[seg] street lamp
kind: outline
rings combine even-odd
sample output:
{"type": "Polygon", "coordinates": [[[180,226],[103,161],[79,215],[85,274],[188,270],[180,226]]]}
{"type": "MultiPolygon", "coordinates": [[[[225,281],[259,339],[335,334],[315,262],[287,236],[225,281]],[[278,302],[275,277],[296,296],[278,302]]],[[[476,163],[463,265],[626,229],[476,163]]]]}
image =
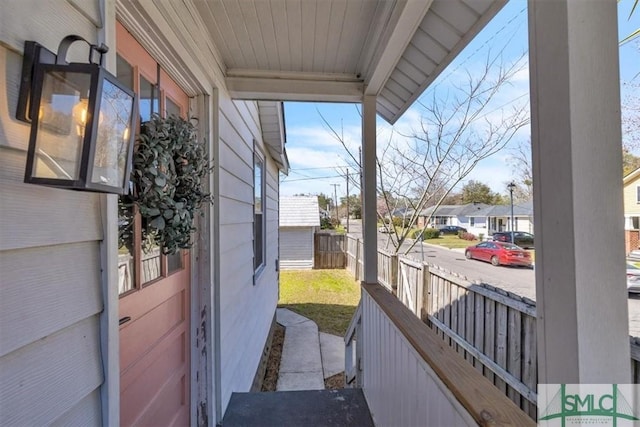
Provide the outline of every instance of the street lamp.
{"type": "Polygon", "coordinates": [[[514,233],[514,211],[513,196],[513,192],[516,186],[513,182],[512,182],[507,185],[510,193],[511,220],[511,241],[514,245],[515,244],[514,233]]]}

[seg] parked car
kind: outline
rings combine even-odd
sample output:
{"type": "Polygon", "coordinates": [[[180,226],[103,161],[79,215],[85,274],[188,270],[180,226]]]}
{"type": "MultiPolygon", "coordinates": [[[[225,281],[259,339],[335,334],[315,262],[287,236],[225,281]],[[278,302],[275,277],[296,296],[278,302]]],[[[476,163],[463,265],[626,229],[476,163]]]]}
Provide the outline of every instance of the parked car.
{"type": "Polygon", "coordinates": [[[510,243],[502,242],[486,241],[473,246],[467,247],[465,251],[465,255],[467,259],[474,259],[489,262],[495,266],[502,265],[532,267],[531,255],[521,247],[510,243]]]}
{"type": "Polygon", "coordinates": [[[496,241],[514,243],[518,246],[526,249],[530,249],[534,248],[534,235],[530,233],[518,231],[513,232],[515,242],[512,242],[512,232],[508,231],[509,232],[497,232],[493,234],[493,240],[496,241]]]}
{"type": "Polygon", "coordinates": [[[640,269],[632,264],[627,263],[626,275],[627,275],[627,288],[628,292],[633,293],[640,293],[640,269]]]}
{"type": "Polygon", "coordinates": [[[450,225],[446,225],[439,228],[440,234],[444,235],[447,234],[451,234],[456,235],[460,232],[467,232],[467,229],[459,226],[450,225]]]}
{"type": "Polygon", "coordinates": [[[383,226],[378,227],[378,232],[383,233],[391,233],[391,227],[393,226],[389,225],[385,226],[386,225],[381,225],[383,226]]]}

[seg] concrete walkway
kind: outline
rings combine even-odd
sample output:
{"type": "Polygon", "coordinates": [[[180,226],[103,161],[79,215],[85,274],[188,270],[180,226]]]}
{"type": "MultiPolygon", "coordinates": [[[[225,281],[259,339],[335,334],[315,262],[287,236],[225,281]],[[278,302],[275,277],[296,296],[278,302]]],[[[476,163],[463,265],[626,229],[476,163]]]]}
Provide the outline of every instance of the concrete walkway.
{"type": "Polygon", "coordinates": [[[286,328],[277,386],[277,391],[324,390],[324,379],[344,371],[344,343],[343,338],[331,334],[319,333],[316,323],[309,319],[287,309],[277,308],[276,321],[286,328]]]}

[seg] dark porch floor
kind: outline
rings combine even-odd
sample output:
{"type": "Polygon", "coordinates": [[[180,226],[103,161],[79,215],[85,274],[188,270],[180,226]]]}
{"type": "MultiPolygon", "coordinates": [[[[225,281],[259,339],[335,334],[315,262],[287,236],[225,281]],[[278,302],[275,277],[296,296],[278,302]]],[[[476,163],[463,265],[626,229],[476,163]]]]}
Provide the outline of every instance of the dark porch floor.
{"type": "Polygon", "coordinates": [[[302,426],[353,426],[370,427],[374,426],[362,389],[342,389],[340,390],[320,390],[250,393],[233,393],[222,422],[222,427],[287,426],[293,427],[302,426]]]}

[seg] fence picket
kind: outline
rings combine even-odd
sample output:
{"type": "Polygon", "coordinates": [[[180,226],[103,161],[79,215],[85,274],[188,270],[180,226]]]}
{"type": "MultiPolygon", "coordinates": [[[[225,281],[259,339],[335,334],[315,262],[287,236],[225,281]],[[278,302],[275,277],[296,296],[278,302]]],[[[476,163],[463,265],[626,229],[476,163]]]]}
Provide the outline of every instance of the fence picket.
{"type": "MultiPolygon", "coordinates": [[[[451,319],[448,325],[452,331],[457,333],[458,329],[458,301],[459,303],[458,286],[452,285],[448,286],[449,292],[449,303],[451,319]]],[[[450,345],[457,351],[459,351],[459,347],[457,343],[453,340],[449,340],[450,345]]]]}
{"type": "MultiPolygon", "coordinates": [[[[501,368],[506,369],[507,365],[507,329],[508,325],[507,320],[507,308],[505,305],[497,303],[495,308],[496,310],[496,322],[495,351],[495,361],[501,368]]],[[[497,387],[504,392],[506,392],[506,383],[498,377],[495,381],[497,387]]]]}
{"type": "MultiPolygon", "coordinates": [[[[495,325],[496,321],[495,314],[495,308],[496,302],[488,297],[485,301],[485,310],[484,314],[485,324],[484,322],[485,330],[485,334],[484,353],[490,360],[495,361],[495,325]]],[[[490,369],[485,369],[484,374],[491,382],[495,384],[495,376],[490,369]]]]}
{"type": "MultiPolygon", "coordinates": [[[[446,316],[448,313],[448,296],[447,287],[445,281],[441,278],[439,278],[440,297],[441,295],[439,306],[439,310],[441,314],[441,318],[442,322],[446,325],[448,321],[446,316]]],[[[446,339],[446,335],[441,329],[440,334],[443,339],[446,339]]]]}
{"type": "MultiPolygon", "coordinates": [[[[465,337],[466,341],[472,344],[474,343],[475,311],[475,294],[472,292],[467,292],[466,299],[466,318],[465,337]]],[[[467,352],[465,358],[472,364],[474,364],[474,358],[471,353],[467,352]]]]}
{"type": "MultiPolygon", "coordinates": [[[[484,323],[484,310],[485,296],[476,293],[475,298],[475,323],[474,346],[482,353],[484,353],[484,334],[485,330],[484,323]]],[[[482,373],[484,370],[483,365],[480,361],[476,359],[475,362],[475,366],[478,371],[482,373]]]]}
{"type": "MultiPolygon", "coordinates": [[[[537,384],[537,342],[536,319],[530,316],[525,316],[524,320],[523,333],[522,381],[533,390],[536,390],[537,384]]],[[[522,409],[535,419],[537,412],[537,407],[534,403],[524,399],[522,409]]]]}
{"type": "MultiPolygon", "coordinates": [[[[456,286],[458,294],[457,303],[457,316],[458,314],[457,331],[458,335],[464,338],[466,335],[466,305],[468,294],[467,290],[461,287],[456,286]]],[[[461,347],[459,347],[458,350],[462,357],[466,357],[466,351],[461,347]]]]}
{"type": "MultiPolygon", "coordinates": [[[[508,317],[508,351],[507,368],[508,372],[518,378],[522,378],[521,371],[522,364],[521,361],[522,355],[521,340],[522,334],[521,313],[516,310],[510,309],[508,317]]],[[[520,396],[513,388],[509,387],[508,390],[508,396],[521,408],[521,401],[520,396]]]]}

